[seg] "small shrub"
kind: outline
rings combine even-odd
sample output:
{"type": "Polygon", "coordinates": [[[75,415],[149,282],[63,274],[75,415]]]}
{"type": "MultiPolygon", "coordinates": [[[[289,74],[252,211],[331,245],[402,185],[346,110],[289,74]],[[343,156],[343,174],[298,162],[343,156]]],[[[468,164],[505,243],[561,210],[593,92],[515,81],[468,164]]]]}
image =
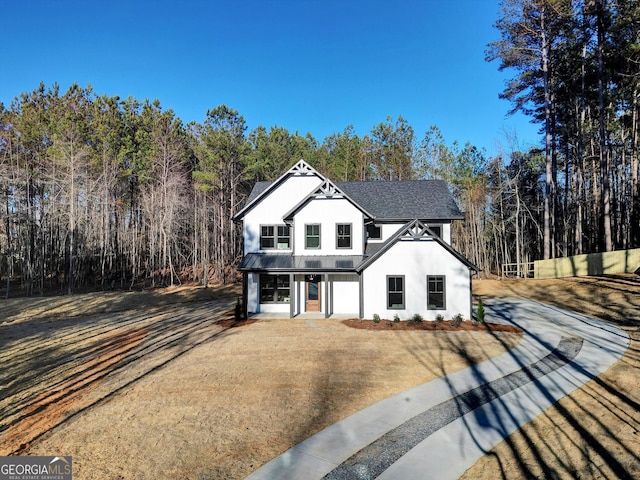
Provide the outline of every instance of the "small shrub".
{"type": "Polygon", "coordinates": [[[398,322],[400,322],[400,319],[398,314],[396,313],[393,318],[393,321],[397,323],[398,322]]]}
{"type": "Polygon", "coordinates": [[[381,321],[380,317],[376,312],[373,316],[373,322],[375,323],[379,323],[381,321]]]}
{"type": "Polygon", "coordinates": [[[412,321],[416,323],[419,323],[423,321],[423,317],[418,313],[417,313],[412,316],[412,321]]]}
{"type": "Polygon", "coordinates": [[[444,321],[444,316],[441,314],[437,314],[435,318],[435,321],[438,323],[442,323],[440,322],[444,321]]]}
{"type": "Polygon", "coordinates": [[[459,327],[461,324],[464,318],[462,314],[459,313],[455,315],[452,320],[452,324],[456,327],[459,327]]]}
{"type": "Polygon", "coordinates": [[[485,311],[481,297],[478,297],[478,303],[476,312],[477,320],[479,323],[484,324],[485,322],[485,311]]]}

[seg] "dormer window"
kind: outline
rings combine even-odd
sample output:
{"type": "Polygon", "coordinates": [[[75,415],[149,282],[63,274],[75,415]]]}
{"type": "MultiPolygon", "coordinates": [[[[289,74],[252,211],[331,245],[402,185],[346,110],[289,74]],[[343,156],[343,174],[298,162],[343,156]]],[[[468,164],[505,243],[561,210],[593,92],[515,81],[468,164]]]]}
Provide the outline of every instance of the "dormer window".
{"type": "Polygon", "coordinates": [[[371,240],[379,240],[382,238],[381,227],[374,224],[368,224],[366,228],[367,234],[367,238],[371,240]]]}
{"type": "Polygon", "coordinates": [[[290,227],[286,225],[261,225],[260,248],[263,250],[275,249],[282,250],[290,249],[290,227]]]}

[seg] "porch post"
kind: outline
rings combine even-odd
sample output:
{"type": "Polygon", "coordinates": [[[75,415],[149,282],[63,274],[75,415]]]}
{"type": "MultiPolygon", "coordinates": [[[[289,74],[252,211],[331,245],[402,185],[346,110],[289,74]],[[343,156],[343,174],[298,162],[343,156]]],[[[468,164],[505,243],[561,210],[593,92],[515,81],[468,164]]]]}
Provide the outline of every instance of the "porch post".
{"type": "Polygon", "coordinates": [[[475,319],[473,317],[473,303],[472,282],[472,270],[468,268],[469,282],[469,287],[470,293],[469,291],[470,299],[470,314],[469,319],[471,320],[475,319]]]}
{"type": "Polygon", "coordinates": [[[247,299],[248,293],[248,273],[243,271],[242,278],[242,306],[243,318],[246,319],[248,318],[248,297],[247,299]]]}
{"type": "Polygon", "coordinates": [[[293,318],[295,314],[295,303],[296,291],[294,278],[294,274],[290,272],[289,276],[290,288],[290,318],[293,318]]]}
{"type": "Polygon", "coordinates": [[[364,318],[364,295],[363,276],[363,272],[360,272],[359,275],[359,318],[364,318]]]}
{"type": "Polygon", "coordinates": [[[329,274],[325,272],[324,276],[325,304],[325,318],[329,318],[330,314],[329,307],[329,299],[330,295],[329,286],[329,274]]]}

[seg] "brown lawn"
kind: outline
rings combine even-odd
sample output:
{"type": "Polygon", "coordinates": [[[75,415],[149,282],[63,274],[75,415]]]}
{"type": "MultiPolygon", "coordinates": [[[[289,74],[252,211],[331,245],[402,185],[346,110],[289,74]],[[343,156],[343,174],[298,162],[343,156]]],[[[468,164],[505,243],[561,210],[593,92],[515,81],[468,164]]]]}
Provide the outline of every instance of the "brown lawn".
{"type": "MultiPolygon", "coordinates": [[[[419,384],[499,354],[518,343],[519,333],[457,332],[402,331],[394,326],[384,331],[351,328],[337,320],[264,320],[235,323],[231,314],[239,289],[184,288],[140,293],[112,293],[38,299],[10,299],[0,304],[0,454],[72,455],[76,478],[114,479],[179,478],[242,478],[283,451],[319,430],[379,400],[419,384]]],[[[606,478],[621,473],[638,477],[638,404],[638,322],[640,315],[640,287],[634,277],[616,279],[539,281],[478,281],[475,287],[487,304],[500,295],[527,296],[583,311],[621,324],[634,338],[627,355],[602,376],[566,398],[494,450],[464,475],[469,478],[520,478],[524,476],[606,478]]]]}

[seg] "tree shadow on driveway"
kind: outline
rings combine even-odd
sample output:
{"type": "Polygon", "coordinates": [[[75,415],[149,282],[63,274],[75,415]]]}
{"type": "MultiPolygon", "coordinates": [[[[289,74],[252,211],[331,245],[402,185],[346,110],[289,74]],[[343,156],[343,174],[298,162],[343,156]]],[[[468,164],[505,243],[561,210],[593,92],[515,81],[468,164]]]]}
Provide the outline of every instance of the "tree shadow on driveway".
{"type": "MultiPolygon", "coordinates": [[[[488,454],[461,478],[489,478],[481,472],[489,470],[500,471],[500,478],[637,478],[640,470],[637,436],[639,404],[605,374],[597,377],[574,362],[569,367],[579,376],[591,378],[591,382],[558,401],[557,391],[563,388],[550,376],[530,379],[535,395],[551,406],[523,428],[513,432],[519,412],[531,407],[529,398],[517,398],[516,402],[505,403],[502,398],[488,404],[488,408],[474,411],[474,415],[464,418],[467,432],[477,446],[488,454]],[[501,444],[487,451],[481,438],[485,433],[478,430],[478,425],[483,429],[495,430],[507,436],[501,444]]],[[[517,325],[517,316],[509,302],[495,300],[490,307],[492,316],[517,325]]],[[[632,382],[633,374],[626,363],[618,361],[612,369],[627,370],[626,383],[632,382]]],[[[512,350],[510,354],[523,370],[528,367],[512,350]]],[[[479,382],[485,381],[480,371],[474,370],[479,382]]],[[[549,309],[546,314],[563,314],[557,309],[549,309]]],[[[546,341],[536,335],[533,340],[541,344],[546,341]]],[[[575,317],[579,316],[570,312],[563,313],[575,317]]],[[[550,350],[554,345],[544,346],[550,350]]]]}

